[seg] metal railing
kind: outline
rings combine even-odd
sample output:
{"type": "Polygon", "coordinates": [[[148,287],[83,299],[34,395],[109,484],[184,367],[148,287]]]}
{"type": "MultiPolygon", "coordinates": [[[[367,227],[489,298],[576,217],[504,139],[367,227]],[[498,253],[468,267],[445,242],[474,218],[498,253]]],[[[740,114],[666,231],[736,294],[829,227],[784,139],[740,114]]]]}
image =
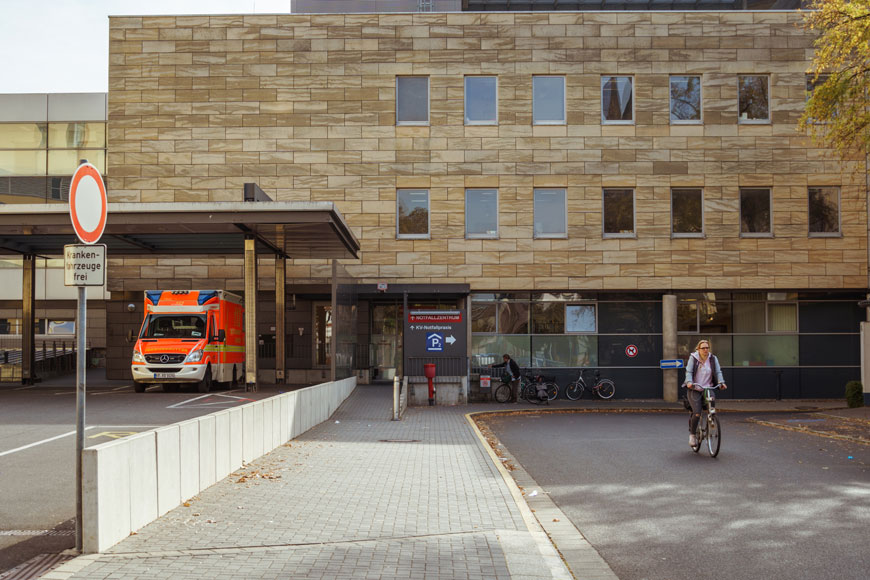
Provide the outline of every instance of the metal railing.
{"type": "MultiPolygon", "coordinates": [[[[35,342],[34,361],[34,371],[37,376],[53,375],[74,372],[76,367],[76,346],[75,339],[71,337],[67,339],[55,339],[37,338],[35,342]]],[[[13,335],[0,337],[0,382],[16,382],[22,380],[22,361],[23,353],[21,337],[13,335]]]]}
{"type": "Polygon", "coordinates": [[[411,377],[418,376],[425,376],[423,366],[425,364],[436,364],[436,376],[466,376],[468,373],[468,357],[462,356],[455,357],[409,357],[407,361],[407,368],[404,369],[404,374],[411,377]]]}

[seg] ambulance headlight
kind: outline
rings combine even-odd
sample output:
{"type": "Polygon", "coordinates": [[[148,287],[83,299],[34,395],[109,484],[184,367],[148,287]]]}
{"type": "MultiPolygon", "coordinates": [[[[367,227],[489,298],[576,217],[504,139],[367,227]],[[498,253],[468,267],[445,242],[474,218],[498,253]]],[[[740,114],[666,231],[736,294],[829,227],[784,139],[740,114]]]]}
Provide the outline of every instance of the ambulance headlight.
{"type": "Polygon", "coordinates": [[[133,356],[132,361],[135,363],[145,363],[146,361],[144,356],[138,350],[134,350],[133,352],[133,356]]]}
{"type": "Polygon", "coordinates": [[[203,354],[203,350],[199,349],[193,351],[186,357],[185,362],[201,362],[203,354]]]}

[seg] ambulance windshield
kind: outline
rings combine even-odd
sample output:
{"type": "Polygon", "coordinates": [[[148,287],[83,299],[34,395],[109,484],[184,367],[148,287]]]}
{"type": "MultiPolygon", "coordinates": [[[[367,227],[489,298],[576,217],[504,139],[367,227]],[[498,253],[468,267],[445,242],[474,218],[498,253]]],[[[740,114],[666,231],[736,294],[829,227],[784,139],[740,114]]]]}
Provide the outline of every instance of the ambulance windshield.
{"type": "Polygon", "coordinates": [[[189,338],[198,339],[205,337],[206,327],[206,320],[204,315],[192,314],[153,314],[148,317],[143,333],[140,338],[189,338]]]}

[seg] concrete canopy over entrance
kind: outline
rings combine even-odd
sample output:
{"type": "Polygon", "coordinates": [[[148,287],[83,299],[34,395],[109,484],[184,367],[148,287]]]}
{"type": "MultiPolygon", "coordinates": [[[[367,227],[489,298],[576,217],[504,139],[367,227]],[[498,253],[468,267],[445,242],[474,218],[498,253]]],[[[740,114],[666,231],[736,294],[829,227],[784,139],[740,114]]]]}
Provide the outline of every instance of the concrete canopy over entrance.
{"type": "MultiPolygon", "coordinates": [[[[245,236],[252,236],[257,240],[258,250],[298,259],[335,258],[357,258],[360,245],[332,202],[198,202],[194,203],[109,203],[106,228],[100,243],[106,244],[108,254],[114,257],[150,254],[243,254],[245,236]]],[[[64,244],[77,243],[66,204],[17,204],[0,206],[0,254],[62,255],[64,244]]]]}
{"type": "MultiPolygon", "coordinates": [[[[332,202],[293,202],[247,201],[241,202],[146,203],[109,203],[106,227],[99,243],[107,245],[107,256],[111,258],[148,255],[224,256],[233,254],[244,256],[244,270],[246,313],[246,383],[253,389],[256,385],[256,322],[257,252],[276,255],[276,299],[283,303],[283,296],[278,297],[278,287],[283,293],[286,258],[305,259],[357,259],[360,249],[360,244],[332,202]]],[[[35,296],[33,280],[34,258],[61,255],[65,244],[78,243],[66,204],[17,204],[0,206],[0,254],[24,255],[23,315],[25,320],[33,320],[35,296]]],[[[22,338],[22,381],[28,383],[34,380],[34,335],[31,324],[24,324],[22,338]]],[[[279,309],[276,324],[283,336],[283,309],[279,309]]],[[[276,367],[283,369],[285,360],[276,352],[276,367]]]]}

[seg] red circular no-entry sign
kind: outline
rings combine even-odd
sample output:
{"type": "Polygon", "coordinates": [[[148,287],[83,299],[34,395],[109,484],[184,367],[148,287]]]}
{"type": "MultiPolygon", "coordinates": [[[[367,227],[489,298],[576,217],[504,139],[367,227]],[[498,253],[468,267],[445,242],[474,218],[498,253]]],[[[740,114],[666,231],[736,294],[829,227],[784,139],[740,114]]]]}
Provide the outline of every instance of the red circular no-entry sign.
{"type": "Polygon", "coordinates": [[[631,344],[627,346],[625,350],[625,354],[629,357],[636,357],[638,353],[638,350],[636,346],[632,344],[631,344]]]}
{"type": "Polygon", "coordinates": [[[70,214],[73,227],[78,238],[83,244],[94,244],[99,241],[105,228],[107,212],[107,196],[105,186],[101,176],[96,167],[89,163],[81,163],[73,175],[70,188],[69,203],[70,214]]]}

